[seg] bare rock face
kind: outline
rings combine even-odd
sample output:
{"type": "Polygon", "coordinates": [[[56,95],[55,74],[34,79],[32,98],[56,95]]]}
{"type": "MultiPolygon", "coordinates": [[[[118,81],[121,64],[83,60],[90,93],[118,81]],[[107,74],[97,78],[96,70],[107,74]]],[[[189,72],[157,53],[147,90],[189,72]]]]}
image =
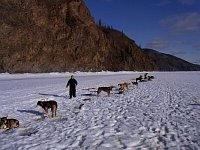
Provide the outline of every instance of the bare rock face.
{"type": "Polygon", "coordinates": [[[115,30],[97,26],[95,23],[93,18],[82,0],[1,0],[0,3],[0,72],[8,72],[12,73],[25,72],[52,72],[56,71],[60,72],[67,71],[89,71],[110,70],[114,71],[123,70],[159,70],[160,68],[156,62],[151,60],[146,53],[131,40],[122,33],[115,30]]]}
{"type": "Polygon", "coordinates": [[[89,69],[96,66],[96,62],[93,62],[95,55],[102,49],[97,47],[98,43],[102,47],[106,44],[104,37],[100,30],[96,26],[88,10],[84,5],[83,1],[79,0],[19,0],[15,1],[11,0],[4,0],[0,2],[2,17],[0,24],[1,26],[1,50],[3,50],[3,60],[2,64],[4,71],[13,72],[38,72],[61,71],[81,69],[89,69]]]}

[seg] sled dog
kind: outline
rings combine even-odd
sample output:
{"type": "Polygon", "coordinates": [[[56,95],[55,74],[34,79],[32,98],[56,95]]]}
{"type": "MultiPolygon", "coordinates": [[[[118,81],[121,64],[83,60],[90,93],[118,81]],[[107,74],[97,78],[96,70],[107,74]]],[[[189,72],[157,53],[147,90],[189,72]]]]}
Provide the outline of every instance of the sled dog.
{"type": "Polygon", "coordinates": [[[108,87],[98,87],[97,94],[98,97],[101,92],[102,91],[107,92],[108,96],[110,96],[110,92],[111,92],[113,87],[112,86],[108,87]]]}
{"type": "Polygon", "coordinates": [[[132,82],[132,84],[138,86],[138,82],[132,82]]]}
{"type": "Polygon", "coordinates": [[[48,114],[48,109],[51,109],[52,115],[52,117],[55,117],[56,116],[57,106],[57,102],[52,100],[48,101],[39,101],[38,100],[37,105],[42,107],[46,114],[48,114]]]}
{"type": "Polygon", "coordinates": [[[119,88],[123,90],[128,89],[129,83],[123,82],[125,83],[122,83],[118,84],[119,88]]]}
{"type": "Polygon", "coordinates": [[[15,128],[19,127],[19,121],[16,119],[7,119],[7,117],[4,117],[0,118],[0,129],[8,129],[15,128]]]}

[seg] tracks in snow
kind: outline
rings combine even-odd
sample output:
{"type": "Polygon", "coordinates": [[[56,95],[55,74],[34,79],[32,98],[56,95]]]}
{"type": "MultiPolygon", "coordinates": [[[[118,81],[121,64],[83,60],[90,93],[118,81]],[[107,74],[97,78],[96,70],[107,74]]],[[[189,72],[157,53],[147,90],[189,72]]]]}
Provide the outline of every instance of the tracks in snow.
{"type": "MultiPolygon", "coordinates": [[[[120,76],[102,76],[88,78],[84,76],[84,80],[79,76],[79,85],[77,91],[77,98],[70,100],[66,99],[66,94],[61,87],[65,87],[57,84],[54,86],[46,86],[43,88],[32,90],[43,90],[44,97],[50,96],[58,102],[58,118],[53,119],[49,118],[39,120],[33,118],[36,114],[18,112],[16,116],[21,117],[23,123],[30,128],[22,130],[17,130],[13,133],[20,136],[18,143],[21,143],[26,138],[26,142],[30,144],[27,148],[41,148],[45,149],[48,145],[49,148],[66,149],[74,149],[78,148],[85,149],[140,149],[144,148],[161,149],[198,149],[200,144],[200,132],[198,128],[200,124],[200,115],[198,110],[199,106],[194,104],[191,99],[197,98],[198,89],[194,86],[193,82],[186,81],[188,88],[186,88],[184,83],[182,82],[182,78],[178,79],[170,78],[157,74],[156,78],[152,81],[140,83],[137,88],[130,89],[123,95],[115,94],[111,94],[111,97],[107,97],[107,94],[101,93],[100,97],[92,96],[87,96],[84,98],[90,98],[90,101],[83,101],[84,97],[81,89],[85,88],[102,86],[117,85],[117,83],[134,78],[132,75],[120,76]],[[193,92],[192,90],[188,93],[187,89],[192,89],[195,88],[197,91],[193,92]],[[81,110],[78,108],[82,104],[81,110]]],[[[24,104],[24,109],[35,110],[39,112],[42,110],[34,108],[33,105],[27,105],[33,102],[33,100],[26,103],[28,98],[36,98],[37,96],[33,94],[31,97],[22,97],[22,104],[24,104]]],[[[17,139],[10,138],[9,142],[13,142],[17,139]]],[[[25,92],[32,94],[31,89],[26,91],[25,92]]],[[[19,90],[17,96],[21,97],[21,93],[19,90]]],[[[20,145],[16,144],[16,147],[20,148],[20,145]]],[[[14,107],[12,104],[10,108],[14,107]]],[[[8,135],[12,137],[12,134],[8,135]]],[[[4,135],[2,134],[0,138],[4,135]]]]}

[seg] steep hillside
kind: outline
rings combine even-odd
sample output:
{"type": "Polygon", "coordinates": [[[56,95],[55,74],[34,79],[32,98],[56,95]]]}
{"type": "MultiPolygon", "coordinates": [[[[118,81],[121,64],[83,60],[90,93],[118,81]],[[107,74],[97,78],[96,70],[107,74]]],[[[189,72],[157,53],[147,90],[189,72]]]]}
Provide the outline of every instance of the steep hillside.
{"type": "Polygon", "coordinates": [[[148,56],[152,62],[153,62],[158,66],[158,70],[163,71],[167,71],[165,70],[172,71],[195,71],[200,70],[200,66],[198,65],[192,64],[186,61],[176,57],[172,55],[161,53],[157,51],[150,49],[143,49],[145,54],[148,55],[148,56]]]}
{"type": "MultiPolygon", "coordinates": [[[[57,71],[61,72],[66,71],[74,71],[78,70],[83,71],[89,71],[110,70],[114,71],[121,70],[167,70],[170,68],[165,68],[165,65],[161,66],[150,58],[152,55],[147,54],[130,39],[120,32],[115,30],[97,26],[95,23],[93,18],[82,0],[15,0],[1,0],[0,5],[0,72],[50,72],[57,71]]],[[[176,64],[172,64],[176,69],[174,70],[187,70],[187,66],[180,68],[176,68],[176,64]]],[[[161,62],[163,60],[159,58],[161,62]]],[[[174,63],[179,63],[178,61],[174,63]]]]}
{"type": "Polygon", "coordinates": [[[0,0],[1,20],[0,24],[1,42],[1,71],[16,72],[46,72],[55,71],[78,70],[86,70],[94,68],[100,63],[104,61],[102,57],[101,61],[98,55],[102,54],[106,55],[106,50],[109,49],[109,44],[102,33],[95,24],[87,8],[81,0],[50,0],[52,1],[44,0],[20,0],[16,1],[10,0],[0,0]]]}
{"type": "Polygon", "coordinates": [[[112,70],[140,70],[138,71],[147,70],[158,70],[158,68],[155,63],[151,61],[147,55],[142,51],[140,47],[138,47],[136,43],[121,32],[115,30],[102,27],[101,28],[101,29],[104,33],[110,44],[112,49],[110,50],[109,51],[109,64],[106,65],[109,66],[110,66],[112,70]]]}

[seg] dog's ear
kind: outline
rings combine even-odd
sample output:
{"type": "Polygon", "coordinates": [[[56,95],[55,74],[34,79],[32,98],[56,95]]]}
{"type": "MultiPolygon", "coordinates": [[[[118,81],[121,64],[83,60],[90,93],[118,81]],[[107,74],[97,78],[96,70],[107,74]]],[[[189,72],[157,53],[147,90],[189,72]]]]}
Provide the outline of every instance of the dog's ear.
{"type": "Polygon", "coordinates": [[[5,124],[7,121],[7,116],[3,117],[2,116],[1,121],[3,121],[5,124]]]}
{"type": "Polygon", "coordinates": [[[38,101],[37,104],[37,105],[42,106],[42,101],[38,101]]]}

